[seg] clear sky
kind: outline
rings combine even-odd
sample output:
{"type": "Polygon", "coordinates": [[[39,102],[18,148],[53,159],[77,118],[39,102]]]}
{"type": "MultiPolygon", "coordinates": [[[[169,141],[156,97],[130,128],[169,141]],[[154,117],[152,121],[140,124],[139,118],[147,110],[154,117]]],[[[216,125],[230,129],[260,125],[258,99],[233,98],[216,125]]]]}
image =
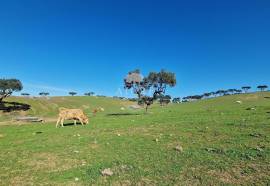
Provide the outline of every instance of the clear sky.
{"type": "Polygon", "coordinates": [[[146,0],[0,0],[0,78],[18,78],[24,83],[24,92],[35,94],[41,91],[47,91],[54,95],[66,95],[68,91],[76,91],[80,93],[91,91],[106,95],[118,95],[123,86],[123,77],[131,70],[138,68],[145,74],[150,71],[165,69],[176,73],[178,82],[177,86],[167,92],[175,96],[185,96],[219,89],[238,88],[244,85],[256,86],[260,84],[270,85],[270,0],[146,0]]]}

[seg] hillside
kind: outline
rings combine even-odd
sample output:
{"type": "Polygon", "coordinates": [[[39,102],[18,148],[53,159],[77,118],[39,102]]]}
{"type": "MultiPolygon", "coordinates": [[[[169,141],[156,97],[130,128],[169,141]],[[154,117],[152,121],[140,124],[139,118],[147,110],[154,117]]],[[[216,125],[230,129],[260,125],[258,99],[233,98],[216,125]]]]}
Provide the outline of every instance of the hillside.
{"type": "MultiPolygon", "coordinates": [[[[81,97],[77,96],[73,97],[57,97],[43,98],[38,97],[34,98],[20,97],[10,97],[4,101],[11,103],[12,102],[23,104],[30,105],[30,109],[26,111],[20,111],[16,110],[12,112],[2,113],[0,116],[0,121],[8,121],[12,120],[15,116],[35,116],[44,118],[46,120],[51,120],[56,119],[58,114],[58,110],[60,107],[71,108],[80,108],[84,110],[88,116],[92,116],[93,109],[100,107],[104,108],[107,112],[111,112],[125,106],[135,104],[127,101],[122,101],[110,98],[98,97],[89,97],[85,96],[81,97]]],[[[11,104],[5,104],[8,106],[14,106],[11,104]]]]}
{"type": "Polygon", "coordinates": [[[144,114],[143,110],[120,110],[121,106],[129,105],[130,103],[103,98],[72,97],[54,98],[47,100],[29,100],[14,98],[9,99],[31,104],[33,108],[30,112],[54,118],[58,106],[71,107],[90,107],[85,109],[90,111],[92,107],[102,106],[107,110],[90,119],[90,124],[86,126],[68,126],[56,129],[54,122],[48,122],[41,125],[37,124],[23,125],[6,125],[0,126],[0,162],[2,171],[0,173],[0,185],[266,185],[270,183],[270,92],[265,93],[245,94],[222,97],[175,105],[173,104],[162,108],[156,105],[150,109],[148,114],[144,114]],[[108,168],[113,172],[113,176],[102,176],[101,171],[108,168]],[[235,103],[242,100],[242,104],[235,103]]]}

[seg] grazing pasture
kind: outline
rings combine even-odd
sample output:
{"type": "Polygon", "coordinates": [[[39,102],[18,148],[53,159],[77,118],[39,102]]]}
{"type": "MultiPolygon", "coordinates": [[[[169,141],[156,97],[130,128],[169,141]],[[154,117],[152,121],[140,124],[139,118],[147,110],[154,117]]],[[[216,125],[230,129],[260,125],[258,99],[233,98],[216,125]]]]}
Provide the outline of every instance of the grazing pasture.
{"type": "Polygon", "coordinates": [[[269,92],[262,93],[234,95],[210,99],[189,103],[173,104],[163,107],[154,104],[146,115],[143,109],[131,109],[132,102],[116,100],[108,98],[82,97],[55,97],[50,99],[42,98],[31,99],[27,98],[9,98],[5,100],[32,105],[28,111],[17,111],[9,113],[2,113],[0,117],[0,185],[219,185],[223,184],[234,185],[266,185],[270,183],[270,107],[269,92]],[[58,107],[83,109],[90,119],[87,126],[72,126],[73,121],[66,122],[67,127],[55,129],[55,124],[58,114],[58,107]],[[44,118],[45,123],[25,123],[9,121],[16,115],[38,116],[44,118]],[[101,106],[106,111],[98,113],[93,117],[92,110],[101,106]],[[243,104],[236,104],[239,100],[243,104]]]}

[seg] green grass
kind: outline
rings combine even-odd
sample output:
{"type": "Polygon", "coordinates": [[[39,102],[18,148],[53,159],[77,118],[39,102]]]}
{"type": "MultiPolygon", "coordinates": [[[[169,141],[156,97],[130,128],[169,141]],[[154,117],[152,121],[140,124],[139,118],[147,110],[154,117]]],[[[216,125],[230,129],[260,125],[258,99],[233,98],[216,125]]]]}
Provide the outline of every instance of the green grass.
{"type": "MultiPolygon", "coordinates": [[[[148,115],[141,110],[137,111],[130,110],[120,111],[121,107],[132,103],[103,98],[76,97],[72,98],[53,98],[49,100],[16,100],[33,105],[28,114],[51,118],[55,118],[57,114],[57,107],[61,106],[73,108],[79,107],[85,109],[89,116],[92,108],[99,106],[104,107],[106,111],[90,118],[90,124],[86,126],[70,126],[56,129],[54,122],[39,124],[17,125],[13,124],[0,126],[0,163],[1,167],[0,176],[0,185],[149,185],[265,185],[270,184],[270,113],[270,100],[263,97],[269,97],[270,93],[259,93],[224,97],[176,105],[171,105],[161,108],[157,105],[151,108],[148,115]],[[110,177],[103,177],[100,172],[106,168],[110,168],[115,174],[110,177]],[[179,153],[174,149],[177,145],[181,145],[185,151],[179,153]],[[256,110],[247,111],[248,107],[255,107],[256,110]],[[239,100],[244,101],[241,105],[234,102],[239,100]],[[75,178],[80,178],[76,182],[75,178]]],[[[1,115],[2,120],[12,118],[7,115],[1,115]]]]}

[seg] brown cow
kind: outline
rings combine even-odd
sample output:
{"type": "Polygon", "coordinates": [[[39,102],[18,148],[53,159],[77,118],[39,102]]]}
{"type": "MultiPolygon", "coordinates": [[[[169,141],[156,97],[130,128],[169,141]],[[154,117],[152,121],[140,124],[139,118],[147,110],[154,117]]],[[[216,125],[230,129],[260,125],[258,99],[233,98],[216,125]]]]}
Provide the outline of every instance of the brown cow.
{"type": "Polygon", "coordinates": [[[58,120],[56,124],[56,126],[57,128],[59,124],[61,121],[61,126],[64,127],[64,121],[67,120],[74,120],[74,125],[78,124],[77,123],[77,121],[81,121],[80,122],[82,125],[90,123],[89,122],[88,118],[81,109],[72,109],[60,108],[59,111],[59,115],[58,120]]]}

